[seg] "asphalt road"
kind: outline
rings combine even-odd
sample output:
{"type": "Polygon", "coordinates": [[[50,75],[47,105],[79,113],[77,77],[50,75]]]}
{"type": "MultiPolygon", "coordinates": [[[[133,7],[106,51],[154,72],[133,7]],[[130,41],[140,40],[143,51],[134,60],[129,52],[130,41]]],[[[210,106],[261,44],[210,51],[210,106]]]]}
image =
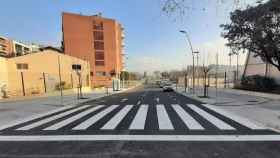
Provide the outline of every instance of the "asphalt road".
{"type": "Polygon", "coordinates": [[[72,107],[68,107],[36,116],[0,127],[0,157],[4,157],[49,158],[49,157],[58,158],[62,157],[69,158],[89,158],[93,157],[108,158],[114,157],[127,158],[133,157],[164,158],[258,158],[279,158],[280,152],[280,134],[255,124],[249,120],[237,117],[214,106],[208,105],[191,99],[174,92],[162,92],[162,90],[153,86],[142,86],[132,90],[85,103],[82,105],[72,107]]]}

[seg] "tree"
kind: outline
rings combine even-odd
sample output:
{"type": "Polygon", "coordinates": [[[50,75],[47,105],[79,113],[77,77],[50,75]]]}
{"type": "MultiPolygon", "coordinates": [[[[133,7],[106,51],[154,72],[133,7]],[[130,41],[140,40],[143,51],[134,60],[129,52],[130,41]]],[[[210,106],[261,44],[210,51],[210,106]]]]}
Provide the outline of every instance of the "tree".
{"type": "Polygon", "coordinates": [[[169,74],[167,71],[165,71],[161,73],[162,78],[169,78],[170,75],[169,74]]]}
{"type": "MultiPolygon", "coordinates": [[[[163,0],[162,11],[168,15],[179,14],[177,15],[183,16],[185,15],[187,11],[189,11],[193,9],[193,4],[194,0],[163,0]]],[[[243,5],[247,3],[245,2],[252,2],[252,0],[211,0],[208,2],[213,3],[221,4],[228,3],[233,4],[237,7],[238,7],[243,4],[243,5]]],[[[206,11],[206,4],[204,8],[203,6],[201,9],[202,11],[206,11]]],[[[258,1],[263,1],[261,0],[255,0],[258,1]]]]}
{"type": "Polygon", "coordinates": [[[254,53],[255,57],[259,56],[264,62],[267,62],[274,66],[280,71],[280,0],[271,0],[265,3],[260,3],[256,6],[249,6],[244,10],[236,10],[230,14],[231,23],[222,25],[220,26],[225,30],[222,34],[223,37],[228,40],[227,46],[228,46],[236,53],[240,51],[240,50],[247,51],[254,53]]]}
{"type": "Polygon", "coordinates": [[[122,71],[120,75],[120,80],[125,81],[129,80],[129,72],[125,71],[122,71]]]}
{"type": "Polygon", "coordinates": [[[205,66],[204,63],[202,69],[204,81],[204,96],[202,97],[207,97],[207,84],[206,81],[207,83],[207,78],[208,74],[211,70],[213,67],[211,66],[205,66]]]}

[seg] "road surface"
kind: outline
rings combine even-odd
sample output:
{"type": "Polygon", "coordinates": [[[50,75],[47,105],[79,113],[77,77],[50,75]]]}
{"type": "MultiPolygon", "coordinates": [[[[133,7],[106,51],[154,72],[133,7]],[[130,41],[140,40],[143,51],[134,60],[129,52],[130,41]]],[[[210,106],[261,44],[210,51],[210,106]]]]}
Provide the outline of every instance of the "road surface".
{"type": "Polygon", "coordinates": [[[0,157],[52,158],[58,158],[63,157],[68,158],[115,157],[128,158],[132,157],[165,158],[259,158],[279,158],[280,152],[280,134],[254,123],[247,119],[236,116],[227,111],[222,110],[218,107],[199,102],[173,92],[162,92],[162,90],[153,86],[141,86],[132,90],[85,103],[82,105],[70,107],[64,107],[53,111],[17,121],[0,127],[0,157]]]}

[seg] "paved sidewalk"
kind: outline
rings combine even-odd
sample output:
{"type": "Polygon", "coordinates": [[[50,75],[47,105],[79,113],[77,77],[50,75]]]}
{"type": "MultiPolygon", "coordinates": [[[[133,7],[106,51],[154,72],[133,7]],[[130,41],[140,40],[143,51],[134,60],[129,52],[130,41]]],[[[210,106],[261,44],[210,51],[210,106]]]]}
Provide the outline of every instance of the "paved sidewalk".
{"type": "MultiPolygon", "coordinates": [[[[62,100],[60,96],[36,97],[32,99],[29,98],[25,100],[21,99],[17,100],[18,99],[1,100],[0,103],[0,124],[2,125],[12,121],[28,117],[39,113],[43,113],[63,106],[69,106],[76,105],[79,103],[85,102],[89,100],[92,100],[100,98],[108,95],[106,89],[102,89],[98,90],[95,90],[91,92],[84,93],[83,97],[88,99],[84,99],[78,100],[76,94],[67,95],[62,98],[62,100]]],[[[113,92],[112,89],[109,89],[109,95],[110,95],[122,92],[127,90],[129,89],[124,89],[121,91],[113,92]]]]}
{"type": "Polygon", "coordinates": [[[260,93],[231,89],[218,89],[216,92],[216,89],[212,88],[209,89],[209,98],[204,98],[198,97],[203,95],[203,90],[201,89],[197,90],[195,96],[189,92],[185,93],[184,88],[180,87],[176,91],[182,94],[205,103],[215,105],[220,107],[231,112],[240,116],[244,117],[261,124],[269,128],[280,131],[280,95],[272,94],[260,93]]]}

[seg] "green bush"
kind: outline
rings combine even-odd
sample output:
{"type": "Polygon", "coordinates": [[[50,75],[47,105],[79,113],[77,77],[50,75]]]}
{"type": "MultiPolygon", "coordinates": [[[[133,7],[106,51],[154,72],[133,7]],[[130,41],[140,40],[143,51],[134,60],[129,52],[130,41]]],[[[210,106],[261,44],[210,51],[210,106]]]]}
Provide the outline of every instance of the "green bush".
{"type": "Polygon", "coordinates": [[[59,83],[56,84],[55,87],[56,90],[60,90],[60,86],[61,86],[63,90],[71,89],[73,87],[69,84],[65,84],[67,83],[64,81],[62,81],[61,84],[59,83]]]}
{"type": "Polygon", "coordinates": [[[258,91],[270,91],[274,90],[277,86],[277,85],[274,79],[273,78],[257,75],[253,75],[251,76],[247,76],[242,78],[241,83],[241,87],[242,89],[258,91]]]}

